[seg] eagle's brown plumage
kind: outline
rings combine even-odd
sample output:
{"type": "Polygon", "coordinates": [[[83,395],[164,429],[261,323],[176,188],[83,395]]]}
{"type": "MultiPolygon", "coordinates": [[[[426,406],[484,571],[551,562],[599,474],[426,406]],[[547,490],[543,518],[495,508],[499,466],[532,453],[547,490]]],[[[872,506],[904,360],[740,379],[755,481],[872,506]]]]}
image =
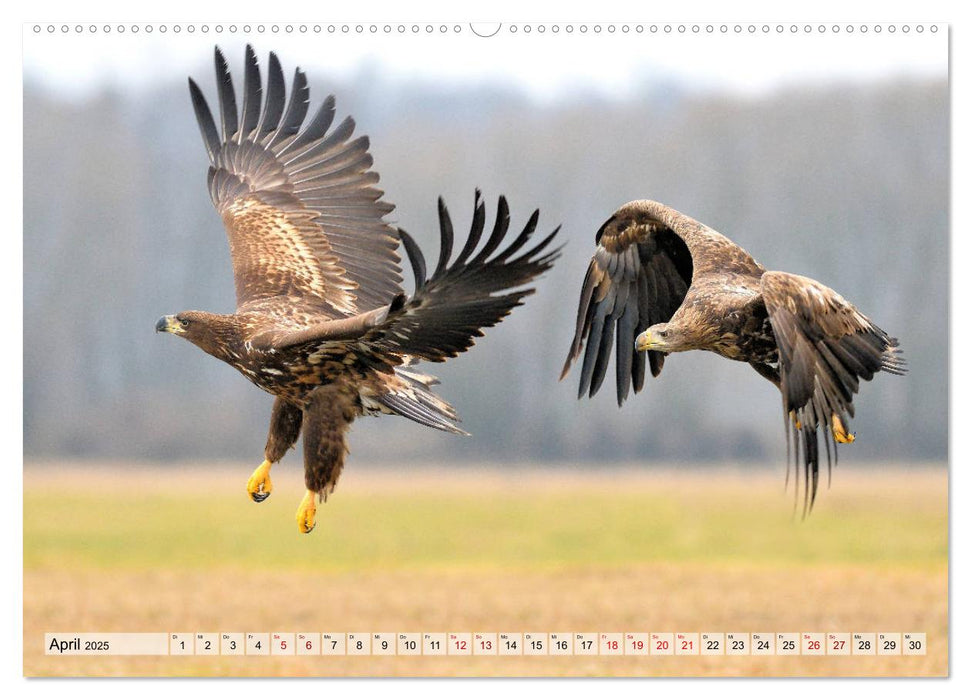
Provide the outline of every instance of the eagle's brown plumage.
{"type": "Polygon", "coordinates": [[[822,427],[828,465],[836,458],[836,443],[853,441],[846,427],[854,412],[853,400],[861,379],[868,380],[879,370],[901,375],[905,370],[898,352],[898,343],[834,291],[813,280],[784,272],[767,271],[740,247],[716,231],[658,202],[639,200],[623,205],[603,224],[596,236],[597,247],[582,286],[575,335],[561,375],[561,380],[583,351],[578,396],[596,394],[603,382],[616,336],[616,384],[618,405],[622,405],[632,384],[636,393],[643,388],[647,367],[657,377],[669,352],[704,349],[749,364],[781,390],[787,440],[804,471],[805,507],[811,507],[817,490],[819,466],[818,428],[822,427]]]}
{"type": "Polygon", "coordinates": [[[254,500],[263,500],[270,491],[269,470],[303,434],[307,497],[297,516],[303,531],[313,529],[314,494],[324,499],[333,490],[344,461],[347,428],[361,414],[397,414],[438,429],[461,434],[454,409],[430,390],[437,380],[412,367],[419,360],[441,362],[468,349],[485,328],[496,324],[534,290],[521,287],[549,269],[559,252],[547,250],[558,229],[529,247],[539,216],[535,211],[520,235],[504,247],[511,217],[504,197],[500,197],[496,222],[486,243],[476,252],[487,215],[477,190],[470,236],[459,255],[452,261],[453,227],[445,204],[439,199],[441,251],[434,273],[427,278],[424,257],[409,235],[383,221],[394,206],[382,201],[365,136],[351,140],[355,122],[349,117],[332,129],[335,99],[328,97],[308,122],[308,81],[298,68],[288,102],[280,63],[271,52],[265,96],[254,50],[247,46],[242,104],[239,110],[227,63],[218,48],[214,51],[221,120],[219,129],[200,88],[190,79],[191,98],[211,164],[208,179],[210,195],[228,234],[238,306],[232,315],[189,311],[161,318],[156,329],[181,335],[208,353],[232,365],[258,386],[276,396],[263,463],[247,487],[254,500]],[[410,298],[403,293],[398,245],[402,242],[415,274],[415,292],[410,298]]]}

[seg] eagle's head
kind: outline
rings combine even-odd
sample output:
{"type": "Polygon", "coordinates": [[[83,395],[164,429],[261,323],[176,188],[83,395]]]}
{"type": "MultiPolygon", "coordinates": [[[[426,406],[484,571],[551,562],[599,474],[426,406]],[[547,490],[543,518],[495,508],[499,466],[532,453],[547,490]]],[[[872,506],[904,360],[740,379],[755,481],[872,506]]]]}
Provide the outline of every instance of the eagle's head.
{"type": "Polygon", "coordinates": [[[237,329],[230,316],[200,311],[184,311],[176,314],[164,316],[157,321],[155,328],[156,332],[164,332],[183,337],[209,354],[221,359],[226,359],[226,354],[238,336],[237,329]]]}
{"type": "Polygon", "coordinates": [[[648,350],[657,352],[670,353],[694,349],[695,345],[689,342],[688,338],[679,326],[669,323],[660,323],[651,326],[635,338],[635,347],[637,351],[643,352],[648,350]]]}

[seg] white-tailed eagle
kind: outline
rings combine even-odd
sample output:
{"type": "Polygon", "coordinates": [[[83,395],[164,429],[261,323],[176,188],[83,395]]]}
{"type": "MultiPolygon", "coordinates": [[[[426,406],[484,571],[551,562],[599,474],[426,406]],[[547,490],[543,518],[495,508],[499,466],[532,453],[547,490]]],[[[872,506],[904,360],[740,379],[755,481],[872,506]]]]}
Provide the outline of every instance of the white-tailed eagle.
{"type": "Polygon", "coordinates": [[[716,231],[671,208],[654,201],[637,200],[620,207],[596,233],[596,250],[582,285],[575,334],[560,379],[565,376],[586,345],[580,373],[579,396],[596,394],[603,382],[616,336],[616,384],[618,405],[624,404],[632,384],[636,393],[643,388],[647,369],[657,377],[669,353],[704,349],[734,360],[746,362],[781,390],[787,443],[804,470],[805,508],[811,508],[817,490],[820,459],[817,430],[822,429],[828,466],[836,459],[837,443],[853,442],[847,420],[854,415],[853,399],[863,380],[870,380],[878,370],[901,375],[905,370],[897,342],[840,295],[814,280],[785,272],[764,270],[746,251],[716,231]]]}
{"type": "Polygon", "coordinates": [[[155,330],[176,334],[237,369],[257,386],[276,396],[263,461],[248,481],[247,490],[253,500],[262,502],[271,492],[270,470],[303,434],[306,493],[296,515],[302,533],[314,528],[317,501],[332,493],[345,461],[347,430],[360,415],[396,414],[444,431],[460,433],[454,409],[431,391],[436,379],[413,368],[418,361],[442,362],[470,348],[485,328],[496,324],[534,290],[521,287],[549,269],[559,252],[548,248],[557,230],[533,244],[539,211],[532,214],[521,233],[508,243],[510,216],[505,198],[500,197],[495,223],[484,244],[478,248],[486,223],[485,207],[476,191],[471,231],[460,253],[452,259],[453,227],[444,202],[438,201],[441,247],[436,267],[428,277],[423,256],[411,236],[383,220],[394,207],[381,200],[367,137],[351,138],[355,123],[349,116],[333,128],[334,98],[329,96],[308,121],[309,92],[304,72],[296,70],[287,101],[283,71],[272,52],[264,91],[255,52],[247,46],[241,105],[237,101],[226,61],[217,47],[214,57],[220,110],[218,126],[199,87],[189,79],[191,98],[209,157],[208,190],[228,236],[236,293],[236,311],[225,315],[191,310],[160,318],[155,330]],[[415,293],[409,297],[402,290],[399,245],[403,245],[415,277],[415,293]]]}

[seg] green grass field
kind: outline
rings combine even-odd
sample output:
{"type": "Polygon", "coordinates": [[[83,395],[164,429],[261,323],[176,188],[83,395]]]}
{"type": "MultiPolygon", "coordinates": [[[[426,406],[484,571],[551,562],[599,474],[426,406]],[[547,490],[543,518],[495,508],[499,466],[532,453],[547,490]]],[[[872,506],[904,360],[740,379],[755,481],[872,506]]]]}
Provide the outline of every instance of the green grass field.
{"type": "Polygon", "coordinates": [[[793,512],[793,494],[783,492],[784,468],[747,473],[727,469],[582,471],[574,469],[380,470],[348,469],[310,536],[298,534],[293,515],[302,493],[302,478],[292,459],[273,471],[274,495],[261,505],[249,502],[243,490],[251,465],[234,469],[202,464],[171,468],[29,465],[24,476],[24,668],[27,675],[801,675],[941,675],[947,673],[947,478],[944,468],[837,470],[831,490],[822,487],[814,513],[805,520],[793,512]],[[796,657],[572,658],[264,658],[46,657],[41,646],[46,631],[530,631],[927,631],[929,652],[925,657],[823,658],[796,657]]]}

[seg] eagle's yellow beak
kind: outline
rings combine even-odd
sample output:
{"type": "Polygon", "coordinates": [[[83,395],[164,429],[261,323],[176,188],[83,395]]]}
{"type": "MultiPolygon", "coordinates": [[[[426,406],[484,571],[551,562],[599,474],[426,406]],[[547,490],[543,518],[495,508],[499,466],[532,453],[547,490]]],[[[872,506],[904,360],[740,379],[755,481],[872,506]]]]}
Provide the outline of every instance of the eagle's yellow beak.
{"type": "Polygon", "coordinates": [[[183,332],[183,329],[177,318],[173,314],[168,316],[164,316],[157,321],[155,328],[156,332],[164,332],[178,334],[183,332]]]}
{"type": "Polygon", "coordinates": [[[649,331],[645,331],[638,336],[635,341],[635,347],[637,351],[642,352],[652,349],[654,345],[654,341],[650,332],[649,331]]]}

